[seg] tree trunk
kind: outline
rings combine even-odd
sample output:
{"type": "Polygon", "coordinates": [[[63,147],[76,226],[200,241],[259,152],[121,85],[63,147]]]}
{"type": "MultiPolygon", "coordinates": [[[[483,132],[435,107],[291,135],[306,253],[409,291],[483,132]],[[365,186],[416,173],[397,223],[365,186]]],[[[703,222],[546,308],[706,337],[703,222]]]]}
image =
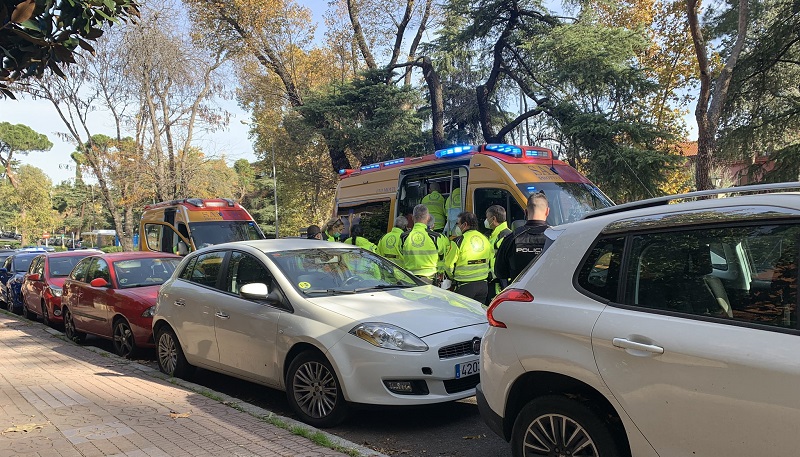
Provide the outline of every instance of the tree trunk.
{"type": "Polygon", "coordinates": [[[359,12],[359,6],[354,2],[358,0],[347,0],[346,4],[348,11],[350,20],[358,47],[363,57],[368,68],[373,70],[378,68],[367,44],[358,18],[359,12]]]}
{"type": "Polygon", "coordinates": [[[134,220],[133,207],[127,204],[124,209],[124,230],[125,236],[120,236],[122,246],[125,251],[134,251],[133,240],[133,236],[136,231],[137,227],[135,227],[134,220]]]}

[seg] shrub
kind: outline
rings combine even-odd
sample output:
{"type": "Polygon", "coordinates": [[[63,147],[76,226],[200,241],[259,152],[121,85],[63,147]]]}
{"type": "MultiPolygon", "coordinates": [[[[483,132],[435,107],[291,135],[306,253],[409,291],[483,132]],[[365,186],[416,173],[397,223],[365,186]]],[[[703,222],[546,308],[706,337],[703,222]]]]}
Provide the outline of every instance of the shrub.
{"type": "Polygon", "coordinates": [[[105,253],[118,252],[123,252],[123,248],[120,246],[105,246],[107,247],[102,247],[100,250],[105,253]]]}

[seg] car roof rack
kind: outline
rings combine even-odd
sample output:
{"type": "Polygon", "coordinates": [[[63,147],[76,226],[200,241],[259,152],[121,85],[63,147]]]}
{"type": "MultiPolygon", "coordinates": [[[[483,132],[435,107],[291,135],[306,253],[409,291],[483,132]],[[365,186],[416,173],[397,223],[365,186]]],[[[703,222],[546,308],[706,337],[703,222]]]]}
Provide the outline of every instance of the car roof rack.
{"type": "Polygon", "coordinates": [[[639,209],[661,206],[666,205],[678,200],[693,200],[703,197],[714,196],[722,194],[768,193],[788,190],[789,189],[800,189],[800,182],[784,182],[733,187],[729,188],[705,190],[666,196],[637,201],[595,210],[586,214],[582,219],[587,219],[596,217],[639,209]]]}

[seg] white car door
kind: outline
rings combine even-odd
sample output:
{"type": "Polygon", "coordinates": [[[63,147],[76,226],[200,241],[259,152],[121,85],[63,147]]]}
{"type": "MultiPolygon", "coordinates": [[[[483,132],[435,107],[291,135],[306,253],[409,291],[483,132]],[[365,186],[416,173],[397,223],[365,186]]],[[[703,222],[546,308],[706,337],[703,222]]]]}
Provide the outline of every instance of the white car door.
{"type": "Polygon", "coordinates": [[[708,230],[690,230],[632,237],[625,295],[627,305],[609,305],[601,314],[593,330],[592,342],[596,360],[602,378],[639,429],[662,457],[696,456],[700,457],[794,455],[800,447],[800,437],[797,426],[800,422],[800,336],[797,331],[797,228],[785,225],[767,226],[708,230]],[[749,268],[748,275],[758,276],[760,268],[754,268],[756,256],[767,266],[769,290],[758,290],[751,280],[743,290],[732,287],[734,282],[721,282],[726,290],[722,297],[707,286],[717,269],[749,268]],[[717,241],[733,243],[738,256],[712,268],[708,247],[717,241]],[[726,300],[732,309],[717,305],[726,300]],[[781,264],[791,266],[781,271],[781,264]]]}
{"type": "Polygon", "coordinates": [[[238,251],[233,251],[230,256],[223,286],[224,291],[215,302],[215,330],[221,365],[226,370],[276,386],[280,386],[280,378],[282,374],[278,368],[276,349],[276,342],[278,334],[278,323],[284,311],[278,303],[266,301],[245,299],[239,295],[239,290],[243,285],[251,283],[266,283],[273,291],[276,285],[266,267],[252,255],[238,251]]]}

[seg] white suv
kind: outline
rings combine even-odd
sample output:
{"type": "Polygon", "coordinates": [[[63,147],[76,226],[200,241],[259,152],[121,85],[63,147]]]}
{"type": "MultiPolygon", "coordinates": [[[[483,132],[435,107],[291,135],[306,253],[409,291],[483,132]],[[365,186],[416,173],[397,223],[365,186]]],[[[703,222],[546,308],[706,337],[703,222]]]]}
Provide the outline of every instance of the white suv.
{"type": "Polygon", "coordinates": [[[490,325],[482,342],[478,406],[487,425],[512,444],[513,456],[704,456],[711,457],[796,455],[800,446],[800,337],[797,315],[798,252],[800,248],[800,194],[776,193],[668,203],[716,193],[771,191],[800,188],[800,183],[701,192],[632,203],[590,213],[584,220],[547,230],[551,243],[541,256],[493,301],[487,312],[490,325]]]}

